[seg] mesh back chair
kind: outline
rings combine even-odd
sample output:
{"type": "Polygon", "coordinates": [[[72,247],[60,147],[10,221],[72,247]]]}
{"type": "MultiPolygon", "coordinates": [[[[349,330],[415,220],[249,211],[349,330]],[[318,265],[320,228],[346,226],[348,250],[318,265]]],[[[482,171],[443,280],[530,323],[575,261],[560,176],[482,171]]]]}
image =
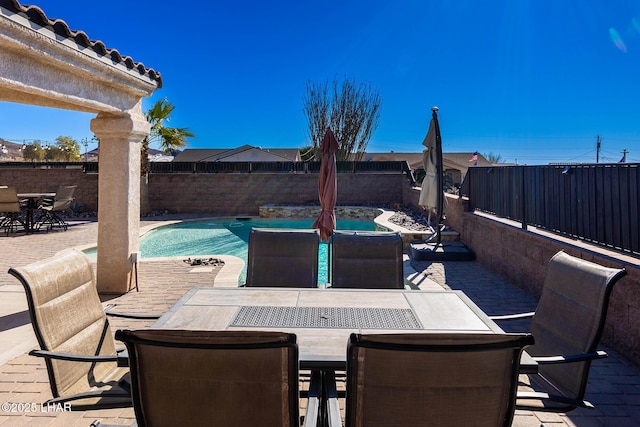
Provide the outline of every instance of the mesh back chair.
{"type": "Polygon", "coordinates": [[[403,260],[403,243],[401,235],[396,232],[386,232],[334,231],[332,237],[332,269],[331,286],[335,288],[383,288],[404,289],[403,260]]]}
{"type": "Polygon", "coordinates": [[[131,406],[130,392],[125,377],[129,370],[117,366],[118,358],[108,320],[98,296],[91,266],[86,256],[78,251],[69,251],[60,255],[19,268],[10,268],[9,273],[19,279],[25,289],[32,325],[41,350],[33,350],[30,355],[44,357],[53,398],[46,403],[58,403],[69,402],[73,409],[87,409],[131,406]]]}
{"type": "MultiPolygon", "coordinates": [[[[130,357],[133,403],[138,426],[223,426],[227,427],[256,425],[273,426],[299,426],[298,348],[295,335],[277,332],[247,331],[195,331],[148,329],[135,331],[120,330],[116,331],[116,339],[121,340],[126,344],[130,357]]],[[[311,421],[317,419],[317,414],[306,414],[311,421]]]]}
{"type": "Polygon", "coordinates": [[[58,213],[69,209],[73,200],[73,194],[77,186],[57,186],[55,190],[56,195],[52,198],[44,198],[41,205],[38,207],[41,213],[36,223],[39,230],[42,226],[46,226],[47,230],[51,230],[55,226],[62,228],[66,231],[67,229],[67,224],[62,217],[59,216],[58,213]]]}
{"type": "Polygon", "coordinates": [[[0,229],[5,229],[7,235],[12,231],[17,230],[19,226],[25,227],[25,224],[22,218],[22,212],[20,203],[17,194],[16,189],[12,187],[0,187],[0,229]]]}
{"type": "Polygon", "coordinates": [[[594,408],[589,402],[584,400],[591,360],[606,357],[606,352],[597,350],[605,322],[610,294],[615,283],[626,274],[624,269],[609,268],[559,252],[553,256],[548,265],[542,293],[535,313],[506,316],[493,316],[492,320],[505,320],[533,316],[529,330],[535,337],[537,343],[526,350],[539,363],[538,374],[530,377],[532,391],[522,391],[518,393],[517,408],[553,412],[566,412],[579,407],[594,408]]]}
{"type": "MultiPolygon", "coordinates": [[[[345,426],[420,426],[455,427],[466,426],[483,427],[510,426],[513,416],[520,356],[524,347],[534,342],[532,336],[524,334],[411,334],[351,335],[347,351],[347,370],[345,426]]],[[[330,409],[336,406],[329,403],[328,419],[331,426],[340,425],[339,417],[330,409]]],[[[334,383],[328,374],[325,378],[329,397],[332,393],[334,383]]]]}
{"type": "Polygon", "coordinates": [[[315,229],[274,229],[252,228],[249,237],[246,286],[277,287],[317,287],[318,275],[319,230],[315,229]]]}

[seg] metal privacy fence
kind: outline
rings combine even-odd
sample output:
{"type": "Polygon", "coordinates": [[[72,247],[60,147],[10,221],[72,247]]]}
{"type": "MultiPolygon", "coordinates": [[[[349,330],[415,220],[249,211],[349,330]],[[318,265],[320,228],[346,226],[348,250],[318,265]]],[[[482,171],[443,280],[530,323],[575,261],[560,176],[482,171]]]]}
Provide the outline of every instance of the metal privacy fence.
{"type": "Polygon", "coordinates": [[[530,225],[571,237],[588,241],[640,256],[640,233],[638,225],[640,213],[640,164],[607,164],[473,167],[468,170],[461,188],[461,195],[468,196],[470,209],[483,211],[521,222],[524,228],[530,225]]]}
{"type": "MultiPolygon", "coordinates": [[[[321,162],[317,161],[309,162],[150,162],[150,173],[260,173],[319,173],[321,162]]],[[[336,165],[338,173],[397,173],[410,175],[411,171],[406,161],[338,161],[336,165]]],[[[98,173],[98,162],[0,162],[0,168],[9,169],[81,169],[86,173],[98,173]]]]}
{"type": "MultiPolygon", "coordinates": [[[[270,162],[154,162],[150,163],[152,173],[267,173],[319,173],[321,162],[317,161],[307,162],[270,162]]],[[[409,168],[407,162],[397,161],[339,161],[336,165],[338,173],[363,173],[367,172],[384,173],[409,173],[409,168]]]]}

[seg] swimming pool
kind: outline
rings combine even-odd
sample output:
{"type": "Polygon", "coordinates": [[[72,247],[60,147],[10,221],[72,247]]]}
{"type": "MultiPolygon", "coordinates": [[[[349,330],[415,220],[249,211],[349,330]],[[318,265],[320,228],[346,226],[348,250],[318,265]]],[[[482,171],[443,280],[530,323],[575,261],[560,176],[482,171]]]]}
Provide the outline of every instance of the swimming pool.
{"type": "MultiPolygon", "coordinates": [[[[177,256],[193,256],[217,254],[224,255],[232,255],[247,261],[249,231],[252,227],[267,228],[287,228],[310,229],[315,219],[249,219],[245,220],[233,219],[216,220],[186,221],[156,228],[145,234],[140,241],[140,252],[142,258],[177,256]]],[[[375,230],[375,223],[371,221],[350,219],[345,221],[338,219],[337,228],[343,230],[358,230],[371,231],[375,230]]],[[[326,269],[328,252],[327,243],[321,242],[319,250],[319,283],[326,283],[328,278],[326,269]]],[[[244,283],[246,271],[244,269],[238,282],[244,283]]]]}

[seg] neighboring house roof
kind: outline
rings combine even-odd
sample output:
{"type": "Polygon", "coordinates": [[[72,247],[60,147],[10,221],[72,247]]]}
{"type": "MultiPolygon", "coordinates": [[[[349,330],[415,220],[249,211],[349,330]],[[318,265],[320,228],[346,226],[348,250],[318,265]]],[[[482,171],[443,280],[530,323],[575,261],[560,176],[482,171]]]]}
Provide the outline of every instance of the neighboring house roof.
{"type": "MultiPolygon", "coordinates": [[[[364,153],[363,160],[371,161],[407,161],[411,169],[421,169],[423,166],[422,152],[414,153],[388,152],[390,153],[364,153]]],[[[445,168],[448,167],[466,171],[466,169],[474,165],[474,162],[469,161],[475,153],[460,152],[456,153],[443,152],[443,161],[445,168]]],[[[490,166],[492,165],[482,154],[478,153],[478,162],[477,166],[490,166]]]]}
{"type": "MultiPolygon", "coordinates": [[[[161,162],[162,161],[171,161],[167,158],[170,157],[172,161],[173,160],[173,156],[165,156],[163,151],[151,148],[149,148],[148,151],[148,157],[149,159],[154,158],[162,158],[161,162]],[[168,157],[166,158],[163,157],[168,157]]],[[[97,159],[99,155],[99,147],[87,152],[87,156],[91,157],[92,158],[97,159]]]]}
{"type": "MultiPolygon", "coordinates": [[[[175,157],[174,161],[183,162],[222,161],[300,161],[300,149],[273,148],[267,149],[246,145],[233,149],[185,149],[175,157]]],[[[412,169],[422,169],[422,152],[416,153],[389,152],[385,153],[367,153],[362,156],[362,161],[407,161],[412,169]]],[[[469,161],[474,153],[448,153],[444,152],[443,159],[445,168],[451,168],[464,171],[475,164],[469,161]]],[[[488,166],[492,165],[485,157],[478,153],[478,166],[488,166]]]]}
{"type": "MultiPolygon", "coordinates": [[[[118,50],[107,48],[102,41],[90,40],[86,33],[82,31],[73,31],[69,27],[63,20],[57,19],[49,19],[43,11],[37,6],[22,5],[16,0],[0,0],[0,7],[25,18],[29,22],[53,32],[58,37],[71,41],[70,47],[75,47],[80,51],[88,49],[94,52],[98,57],[123,66],[128,70],[135,71],[141,75],[157,82],[158,88],[162,87],[162,79],[160,73],[150,68],[145,67],[141,62],[135,62],[130,56],[122,56],[118,50]]],[[[33,28],[40,32],[41,29],[33,28]]]]}
{"type": "Polygon", "coordinates": [[[229,150],[225,149],[185,149],[177,155],[174,159],[174,161],[181,162],[195,162],[204,161],[204,159],[215,157],[224,152],[229,150]]]}
{"type": "MultiPolygon", "coordinates": [[[[389,153],[364,153],[363,160],[376,161],[386,160],[407,161],[411,169],[422,169],[422,152],[418,153],[401,153],[391,152],[389,153]]],[[[474,162],[468,161],[473,157],[473,153],[450,153],[444,152],[442,155],[442,161],[445,167],[466,171],[470,167],[474,165],[474,162]]],[[[492,165],[482,154],[478,153],[478,166],[490,166],[492,165]]]]}
{"type": "Polygon", "coordinates": [[[372,153],[366,152],[362,157],[362,161],[407,161],[412,168],[414,163],[422,164],[422,153],[406,153],[398,152],[376,153],[372,153]]]}
{"type": "Polygon", "coordinates": [[[174,161],[180,162],[227,161],[301,161],[299,149],[273,148],[265,149],[248,145],[244,145],[234,149],[185,149],[175,157],[174,161]]]}

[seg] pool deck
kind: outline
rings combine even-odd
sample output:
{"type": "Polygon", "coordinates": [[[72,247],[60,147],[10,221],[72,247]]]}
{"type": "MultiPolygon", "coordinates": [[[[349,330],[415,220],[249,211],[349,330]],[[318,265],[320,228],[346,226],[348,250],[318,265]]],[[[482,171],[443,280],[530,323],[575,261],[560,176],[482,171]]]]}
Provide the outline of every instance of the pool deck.
{"type": "MultiPolygon", "coordinates": [[[[609,358],[594,362],[586,398],[596,405],[596,410],[576,410],[567,414],[549,414],[517,410],[513,425],[522,427],[557,426],[597,427],[601,426],[640,427],[640,369],[631,364],[608,348],[609,358]]],[[[24,292],[18,281],[7,273],[0,273],[0,403],[40,403],[51,397],[45,368],[41,360],[27,355],[29,350],[36,347],[36,342],[29,320],[24,292]]],[[[183,262],[184,257],[144,259],[140,263],[140,292],[133,291],[121,296],[104,296],[104,304],[117,304],[119,311],[134,311],[161,314],[193,286],[235,286],[238,272],[242,267],[237,258],[210,254],[225,261],[224,267],[206,266],[191,266],[183,262]]],[[[536,301],[515,286],[489,271],[477,262],[412,262],[406,257],[405,262],[405,274],[408,280],[423,289],[458,289],[463,291],[485,312],[492,314],[533,310],[536,301]]],[[[71,221],[67,232],[0,235],[0,269],[6,272],[10,266],[21,266],[72,247],[94,244],[97,238],[97,223],[93,221],[71,221]]],[[[96,418],[108,423],[128,425],[135,421],[131,408],[80,412],[66,412],[10,413],[0,410],[0,427],[17,426],[87,426],[96,418]]],[[[111,320],[113,329],[146,327],[151,321],[135,321],[116,318],[111,320]]],[[[143,229],[176,218],[166,217],[145,219],[140,222],[143,229]]],[[[521,323],[517,328],[527,327],[521,323]]]]}

